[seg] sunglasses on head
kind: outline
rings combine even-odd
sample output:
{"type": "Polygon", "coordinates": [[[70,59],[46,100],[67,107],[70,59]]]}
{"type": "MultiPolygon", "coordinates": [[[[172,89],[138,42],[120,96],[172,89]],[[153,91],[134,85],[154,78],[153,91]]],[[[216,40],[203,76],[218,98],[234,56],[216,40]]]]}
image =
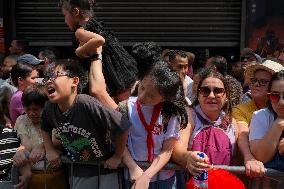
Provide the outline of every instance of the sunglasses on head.
{"type": "Polygon", "coordinates": [[[220,97],[224,95],[225,94],[225,90],[224,88],[220,88],[216,87],[211,88],[204,86],[205,87],[200,87],[199,91],[199,95],[200,94],[205,97],[208,97],[211,93],[212,91],[215,97],[220,97]]]}
{"type": "Polygon", "coordinates": [[[280,93],[281,92],[270,92],[272,93],[267,93],[268,99],[273,103],[278,103],[281,98],[283,99],[284,95],[284,92],[280,93]]]}

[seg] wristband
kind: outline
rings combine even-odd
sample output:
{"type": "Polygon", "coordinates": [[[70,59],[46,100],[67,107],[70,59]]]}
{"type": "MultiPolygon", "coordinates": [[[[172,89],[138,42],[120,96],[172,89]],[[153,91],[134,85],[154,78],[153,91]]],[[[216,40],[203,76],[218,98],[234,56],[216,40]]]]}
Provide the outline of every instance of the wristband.
{"type": "Polygon", "coordinates": [[[90,58],[91,61],[102,60],[102,54],[93,54],[90,58]]]}

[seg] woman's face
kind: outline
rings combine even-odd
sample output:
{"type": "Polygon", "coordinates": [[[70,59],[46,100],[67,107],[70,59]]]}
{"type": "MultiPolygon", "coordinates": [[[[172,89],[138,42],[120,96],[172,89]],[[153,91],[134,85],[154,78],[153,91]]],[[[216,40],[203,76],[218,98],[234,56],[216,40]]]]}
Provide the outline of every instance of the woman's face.
{"type": "Polygon", "coordinates": [[[271,79],[272,75],[270,72],[263,70],[259,70],[255,72],[254,77],[255,78],[251,78],[251,81],[249,87],[251,91],[251,96],[254,98],[263,98],[263,100],[266,100],[267,98],[268,86],[269,82],[271,79]]]}
{"type": "Polygon", "coordinates": [[[283,97],[284,89],[284,81],[282,80],[276,80],[278,81],[273,81],[272,84],[270,93],[278,95],[280,95],[280,98],[276,100],[270,100],[271,104],[273,109],[279,117],[284,118],[284,101],[283,97]]]}
{"type": "Polygon", "coordinates": [[[222,81],[220,79],[212,77],[209,77],[204,80],[203,81],[199,89],[198,90],[198,100],[201,108],[204,113],[209,117],[211,116],[209,115],[215,115],[219,114],[227,100],[227,98],[224,85],[222,81]]]}
{"type": "Polygon", "coordinates": [[[25,107],[24,108],[26,113],[28,117],[29,117],[33,124],[38,125],[40,122],[40,116],[43,108],[41,106],[33,104],[29,105],[31,106],[25,107]]]}

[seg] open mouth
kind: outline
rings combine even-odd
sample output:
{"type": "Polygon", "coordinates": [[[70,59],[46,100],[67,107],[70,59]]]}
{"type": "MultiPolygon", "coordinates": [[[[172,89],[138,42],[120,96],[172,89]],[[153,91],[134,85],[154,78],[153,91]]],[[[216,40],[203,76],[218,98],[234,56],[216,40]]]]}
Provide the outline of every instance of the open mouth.
{"type": "Polygon", "coordinates": [[[47,89],[48,94],[53,94],[55,91],[56,90],[52,87],[50,85],[47,89]]]}

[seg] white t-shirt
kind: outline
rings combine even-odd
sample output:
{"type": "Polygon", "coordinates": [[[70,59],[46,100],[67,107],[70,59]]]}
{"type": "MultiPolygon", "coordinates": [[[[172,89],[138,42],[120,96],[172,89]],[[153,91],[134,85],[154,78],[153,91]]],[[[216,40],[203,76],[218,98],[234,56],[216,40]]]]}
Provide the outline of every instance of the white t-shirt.
{"type": "Polygon", "coordinates": [[[185,78],[187,89],[186,90],[186,94],[187,92],[186,97],[188,97],[191,101],[192,99],[192,89],[193,81],[190,77],[186,75],[185,78]]]}
{"type": "MultiPolygon", "coordinates": [[[[147,132],[141,122],[137,111],[136,106],[137,97],[130,97],[128,101],[128,113],[130,121],[132,124],[129,134],[128,139],[128,148],[130,153],[132,157],[135,161],[147,161],[148,157],[147,142],[147,132]]],[[[163,143],[166,140],[172,137],[178,139],[179,137],[179,123],[176,117],[171,117],[168,124],[166,132],[164,134],[162,121],[163,119],[161,113],[158,118],[154,127],[153,135],[154,145],[154,158],[159,155],[162,149],[163,143]]],[[[153,110],[153,106],[146,106],[141,104],[141,110],[145,119],[149,124],[151,119],[153,110]]],[[[173,170],[162,170],[159,176],[159,180],[165,180],[175,175],[173,170]]],[[[156,181],[156,176],[151,179],[151,181],[156,181]]]]}
{"type": "Polygon", "coordinates": [[[254,112],[252,118],[250,125],[249,141],[250,140],[262,139],[263,137],[272,125],[272,124],[274,121],[275,120],[273,112],[267,108],[265,108],[254,112]]]}

